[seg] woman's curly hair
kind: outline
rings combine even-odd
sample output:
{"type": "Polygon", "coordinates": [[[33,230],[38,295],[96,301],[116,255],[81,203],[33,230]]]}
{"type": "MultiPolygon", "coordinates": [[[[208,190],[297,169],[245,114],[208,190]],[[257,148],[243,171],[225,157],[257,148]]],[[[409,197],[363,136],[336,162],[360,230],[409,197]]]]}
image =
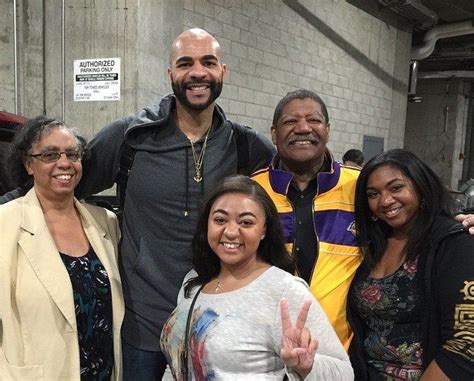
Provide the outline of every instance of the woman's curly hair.
{"type": "Polygon", "coordinates": [[[31,188],[33,184],[33,178],[27,172],[24,164],[30,159],[31,150],[34,144],[40,141],[41,138],[55,128],[63,128],[70,132],[76,139],[79,149],[85,152],[87,142],[83,136],[79,134],[76,130],[68,126],[62,121],[44,116],[38,116],[27,121],[19,130],[15,135],[5,157],[5,166],[8,170],[8,174],[11,184],[15,187],[31,188]]]}

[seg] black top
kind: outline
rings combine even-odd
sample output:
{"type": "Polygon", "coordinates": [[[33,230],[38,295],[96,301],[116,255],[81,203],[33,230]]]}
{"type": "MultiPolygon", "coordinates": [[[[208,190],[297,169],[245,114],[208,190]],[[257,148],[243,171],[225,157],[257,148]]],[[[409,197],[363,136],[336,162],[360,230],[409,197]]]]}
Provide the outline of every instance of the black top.
{"type": "MultiPolygon", "coordinates": [[[[419,256],[417,267],[417,275],[420,281],[419,301],[421,346],[422,352],[422,366],[424,370],[434,360],[441,369],[449,378],[457,381],[474,380],[474,347],[472,339],[472,333],[474,329],[474,320],[471,313],[474,309],[474,239],[461,225],[448,218],[439,216],[435,220],[426,239],[430,244],[428,252],[419,256]]],[[[357,380],[369,380],[366,353],[364,342],[367,333],[365,328],[366,322],[355,310],[352,303],[348,303],[348,318],[354,333],[349,352],[357,380]]],[[[354,287],[371,272],[364,262],[358,269],[351,287],[351,296],[354,287]]]]}
{"type": "Polygon", "coordinates": [[[420,313],[422,308],[420,301],[421,291],[416,261],[403,263],[397,271],[390,275],[382,278],[374,278],[369,274],[364,278],[354,281],[348,298],[351,305],[361,318],[364,323],[364,354],[367,364],[369,380],[386,380],[401,379],[414,381],[419,379],[423,373],[422,360],[420,313]]]}
{"type": "Polygon", "coordinates": [[[86,255],[79,257],[73,257],[60,253],[69,275],[73,289],[80,355],[80,368],[81,380],[110,380],[111,375],[114,364],[113,349],[113,331],[111,291],[108,276],[99,259],[91,247],[86,255]]]}
{"type": "MultiPolygon", "coordinates": [[[[291,203],[294,209],[295,227],[293,247],[293,253],[296,258],[298,275],[310,284],[313,271],[316,265],[319,254],[318,239],[315,229],[314,222],[314,213],[313,202],[318,193],[318,180],[317,176],[309,182],[307,188],[302,192],[295,181],[291,182],[287,193],[287,197],[291,203]]],[[[326,156],[320,171],[329,172],[331,169],[330,161],[326,156]]]]}
{"type": "Polygon", "coordinates": [[[297,264],[298,275],[302,278],[309,284],[311,279],[312,272],[317,260],[317,240],[313,220],[313,200],[317,193],[318,186],[316,178],[309,182],[308,186],[304,191],[300,191],[296,184],[292,182],[288,190],[287,196],[294,208],[295,227],[294,238],[294,247],[293,251],[296,258],[297,264]]]}

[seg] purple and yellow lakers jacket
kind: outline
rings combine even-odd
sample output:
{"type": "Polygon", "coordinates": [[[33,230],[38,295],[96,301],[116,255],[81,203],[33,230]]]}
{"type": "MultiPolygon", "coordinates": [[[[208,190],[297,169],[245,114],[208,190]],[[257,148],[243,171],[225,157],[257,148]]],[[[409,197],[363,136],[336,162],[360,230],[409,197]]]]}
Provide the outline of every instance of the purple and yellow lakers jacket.
{"type": "MultiPolygon", "coordinates": [[[[315,253],[315,260],[309,285],[312,292],[323,308],[346,350],[348,349],[352,335],[346,316],[347,296],[350,284],[358,267],[363,260],[356,243],[354,224],[354,209],[355,187],[359,170],[346,167],[335,161],[328,150],[325,157],[330,161],[330,171],[318,173],[318,191],[313,201],[313,223],[318,241],[318,246],[319,253],[315,253]]],[[[294,239],[294,232],[296,228],[294,211],[291,203],[286,196],[294,174],[274,168],[279,157],[275,157],[270,166],[255,173],[252,178],[264,188],[273,200],[279,213],[288,249],[292,254],[294,239]]]]}

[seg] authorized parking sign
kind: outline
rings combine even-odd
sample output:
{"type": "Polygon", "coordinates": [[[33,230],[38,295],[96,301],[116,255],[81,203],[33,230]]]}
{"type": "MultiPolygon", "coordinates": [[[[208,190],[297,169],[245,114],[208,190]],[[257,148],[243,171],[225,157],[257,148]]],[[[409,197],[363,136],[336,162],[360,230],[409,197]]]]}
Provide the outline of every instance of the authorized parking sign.
{"type": "Polygon", "coordinates": [[[74,101],[114,101],[120,99],[120,58],[99,58],[97,59],[88,59],[74,60],[74,101]]]}

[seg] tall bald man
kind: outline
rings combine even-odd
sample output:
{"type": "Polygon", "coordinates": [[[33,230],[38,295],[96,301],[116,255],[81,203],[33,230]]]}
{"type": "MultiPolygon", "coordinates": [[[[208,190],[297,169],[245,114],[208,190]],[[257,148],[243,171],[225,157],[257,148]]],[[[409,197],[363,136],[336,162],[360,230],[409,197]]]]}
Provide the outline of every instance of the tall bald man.
{"type": "Polygon", "coordinates": [[[79,188],[79,196],[89,195],[111,187],[125,171],[119,167],[130,166],[124,201],[120,262],[126,309],[122,331],[125,380],[159,380],[167,364],[160,350],[159,338],[163,324],[175,306],[178,291],[185,274],[191,267],[190,245],[203,193],[219,179],[238,172],[249,174],[265,165],[274,153],[273,145],[257,132],[228,121],[223,111],[215,102],[221,93],[227,67],[223,62],[222,50],[217,40],[204,30],[195,28],[180,34],[172,44],[168,74],[174,94],[167,95],[158,102],[136,113],[105,126],[90,143],[91,159],[84,169],[85,174],[79,188]]]}

